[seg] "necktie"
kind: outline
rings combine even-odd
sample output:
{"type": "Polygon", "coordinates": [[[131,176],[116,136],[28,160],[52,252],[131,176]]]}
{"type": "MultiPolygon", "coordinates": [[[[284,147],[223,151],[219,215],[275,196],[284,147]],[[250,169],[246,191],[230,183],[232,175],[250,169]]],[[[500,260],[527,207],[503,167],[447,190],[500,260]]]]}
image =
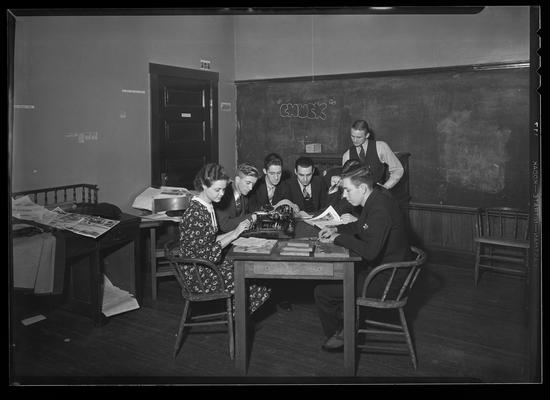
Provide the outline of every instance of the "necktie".
{"type": "Polygon", "coordinates": [[[303,196],[305,200],[309,200],[311,197],[308,191],[307,190],[307,186],[304,186],[303,191],[303,196]]]}
{"type": "Polygon", "coordinates": [[[242,209],[241,196],[239,195],[235,200],[235,204],[237,212],[237,215],[240,215],[242,211],[242,209]]]}
{"type": "Polygon", "coordinates": [[[273,186],[269,186],[267,191],[268,193],[268,199],[271,204],[273,198],[274,192],[275,187],[273,186]]]}
{"type": "Polygon", "coordinates": [[[365,152],[363,146],[360,146],[360,148],[359,157],[361,162],[364,162],[366,157],[365,152]]]}

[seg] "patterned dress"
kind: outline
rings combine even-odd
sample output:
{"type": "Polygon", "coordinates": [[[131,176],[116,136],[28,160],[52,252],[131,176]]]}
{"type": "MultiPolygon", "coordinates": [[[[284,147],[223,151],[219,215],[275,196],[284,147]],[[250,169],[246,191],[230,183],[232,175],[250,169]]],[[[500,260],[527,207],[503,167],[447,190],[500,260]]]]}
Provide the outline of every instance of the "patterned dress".
{"type": "MultiPolygon", "coordinates": [[[[217,265],[225,283],[226,290],[234,295],[234,285],[233,262],[223,259],[222,249],[220,242],[216,240],[217,228],[207,207],[198,200],[194,198],[185,212],[179,225],[180,235],[180,246],[175,251],[185,257],[206,259],[217,265]]],[[[270,296],[271,289],[266,287],[252,284],[249,287],[249,309],[251,313],[258,309],[270,296]]],[[[221,284],[218,277],[212,270],[199,266],[199,273],[205,286],[204,292],[219,291],[221,284]]],[[[201,289],[196,281],[194,267],[190,265],[184,267],[186,281],[189,287],[197,293],[202,293],[201,289]]]]}

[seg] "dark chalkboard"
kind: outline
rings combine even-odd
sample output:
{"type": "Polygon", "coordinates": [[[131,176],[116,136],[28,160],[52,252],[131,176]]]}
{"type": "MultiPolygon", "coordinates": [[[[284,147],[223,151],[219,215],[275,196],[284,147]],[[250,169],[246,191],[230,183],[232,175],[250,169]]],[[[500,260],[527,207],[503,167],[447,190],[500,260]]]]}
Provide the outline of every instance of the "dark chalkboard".
{"type": "Polygon", "coordinates": [[[350,126],[355,119],[367,119],[377,139],[387,142],[393,151],[410,153],[410,193],[412,202],[477,207],[493,205],[528,208],[529,161],[528,146],[529,100],[529,68],[520,65],[515,67],[484,68],[477,66],[369,74],[359,74],[316,77],[314,81],[296,78],[256,81],[237,82],[237,162],[247,161],[261,167],[265,155],[272,151],[279,152],[285,163],[285,169],[292,170],[295,159],[303,152],[307,143],[321,143],[323,153],[343,153],[350,145],[350,126]]]}

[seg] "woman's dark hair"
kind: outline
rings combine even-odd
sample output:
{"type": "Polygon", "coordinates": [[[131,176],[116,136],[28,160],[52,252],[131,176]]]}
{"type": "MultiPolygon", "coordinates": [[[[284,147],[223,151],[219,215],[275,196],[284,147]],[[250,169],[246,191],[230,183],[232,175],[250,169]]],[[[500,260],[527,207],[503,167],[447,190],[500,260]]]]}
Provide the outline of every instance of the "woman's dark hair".
{"type": "Polygon", "coordinates": [[[351,129],[365,132],[365,134],[370,134],[368,138],[368,140],[374,140],[374,133],[369,126],[366,120],[357,120],[352,124],[351,129]]]}
{"type": "Polygon", "coordinates": [[[210,163],[203,166],[196,175],[194,181],[194,186],[195,190],[200,191],[202,190],[202,186],[210,187],[214,182],[220,180],[224,180],[228,181],[229,178],[225,171],[223,167],[218,164],[214,163],[210,163]]]}

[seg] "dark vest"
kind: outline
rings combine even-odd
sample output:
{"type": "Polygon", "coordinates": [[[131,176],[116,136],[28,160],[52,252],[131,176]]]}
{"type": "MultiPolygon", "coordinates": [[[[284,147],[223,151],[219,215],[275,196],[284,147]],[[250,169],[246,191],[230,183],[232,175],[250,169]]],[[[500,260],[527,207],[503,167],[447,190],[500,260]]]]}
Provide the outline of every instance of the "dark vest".
{"type": "MultiPolygon", "coordinates": [[[[386,182],[386,164],[381,162],[378,156],[376,149],[376,141],[371,140],[367,148],[365,161],[364,164],[370,166],[375,178],[375,182],[382,184],[386,182]]],[[[349,159],[353,159],[361,161],[357,152],[356,147],[352,145],[349,150],[349,159]]]]}

